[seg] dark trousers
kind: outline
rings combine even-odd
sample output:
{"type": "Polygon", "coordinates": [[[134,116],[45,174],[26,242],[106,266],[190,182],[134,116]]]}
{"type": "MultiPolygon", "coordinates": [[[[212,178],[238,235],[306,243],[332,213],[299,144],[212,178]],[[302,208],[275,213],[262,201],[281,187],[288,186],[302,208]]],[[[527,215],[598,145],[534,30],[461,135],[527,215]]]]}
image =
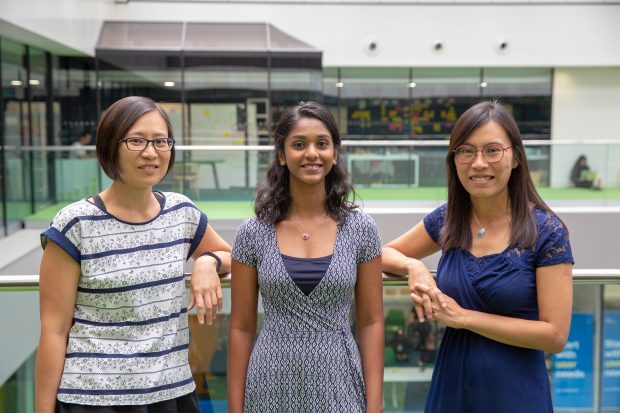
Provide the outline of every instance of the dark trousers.
{"type": "Polygon", "coordinates": [[[199,399],[195,391],[187,395],[175,399],[167,400],[161,402],[145,405],[133,406],[135,405],[113,406],[92,406],[66,403],[57,401],[56,406],[55,413],[200,413],[199,399]]]}

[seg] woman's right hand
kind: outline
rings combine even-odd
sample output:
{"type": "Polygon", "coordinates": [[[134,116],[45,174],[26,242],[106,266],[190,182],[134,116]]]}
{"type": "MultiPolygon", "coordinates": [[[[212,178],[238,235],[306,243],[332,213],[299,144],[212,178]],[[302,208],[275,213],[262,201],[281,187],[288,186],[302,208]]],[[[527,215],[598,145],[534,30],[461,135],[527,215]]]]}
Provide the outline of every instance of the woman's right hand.
{"type": "Polygon", "coordinates": [[[414,304],[414,308],[420,322],[424,322],[425,318],[433,319],[433,302],[437,303],[441,306],[445,308],[447,304],[443,295],[437,286],[434,278],[426,266],[420,260],[412,260],[407,264],[408,282],[410,296],[414,304]],[[428,287],[424,293],[415,287],[415,284],[420,284],[428,287]]]}

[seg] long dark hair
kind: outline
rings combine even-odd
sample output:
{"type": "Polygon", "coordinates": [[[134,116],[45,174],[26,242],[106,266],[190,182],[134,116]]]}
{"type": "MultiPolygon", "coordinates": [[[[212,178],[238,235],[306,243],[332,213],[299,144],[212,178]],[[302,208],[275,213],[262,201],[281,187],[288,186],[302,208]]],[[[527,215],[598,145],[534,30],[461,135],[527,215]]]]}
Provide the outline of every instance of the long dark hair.
{"type": "Polygon", "coordinates": [[[570,177],[573,184],[575,184],[580,181],[581,177],[581,172],[584,170],[588,170],[589,168],[587,164],[586,157],[585,155],[580,155],[574,165],[571,171],[571,175],[570,177]],[[584,165],[581,165],[583,161],[584,165]]]}
{"type": "Polygon", "coordinates": [[[469,222],[472,206],[470,196],[461,183],[458,177],[453,150],[464,143],[471,133],[479,127],[491,121],[495,122],[504,129],[511,142],[514,159],[517,161],[517,166],[512,170],[508,183],[508,191],[511,209],[511,219],[510,244],[524,249],[534,247],[537,236],[537,227],[531,212],[531,205],[536,206],[549,213],[555,215],[538,194],[532,181],[529,170],[523,143],[517,123],[511,113],[502,105],[495,101],[485,101],[471,107],[462,114],[453,127],[446,159],[448,188],[448,203],[445,223],[441,231],[440,242],[443,250],[459,248],[467,250],[471,247],[472,239],[469,222]]]}
{"type": "MultiPolygon", "coordinates": [[[[254,205],[254,210],[258,219],[271,224],[275,224],[283,220],[288,216],[291,204],[288,168],[278,163],[278,155],[284,154],[284,141],[300,119],[305,118],[311,118],[319,120],[327,129],[331,136],[335,151],[340,154],[341,139],[335,119],[329,110],[322,105],[315,102],[302,102],[297,106],[287,109],[280,118],[274,132],[274,155],[266,174],[266,179],[258,188],[254,205]]],[[[341,156],[338,156],[335,164],[325,178],[326,202],[326,209],[329,216],[343,224],[347,214],[358,207],[348,199],[350,195],[355,195],[351,184],[348,179],[348,175],[341,162],[341,156]]]]}

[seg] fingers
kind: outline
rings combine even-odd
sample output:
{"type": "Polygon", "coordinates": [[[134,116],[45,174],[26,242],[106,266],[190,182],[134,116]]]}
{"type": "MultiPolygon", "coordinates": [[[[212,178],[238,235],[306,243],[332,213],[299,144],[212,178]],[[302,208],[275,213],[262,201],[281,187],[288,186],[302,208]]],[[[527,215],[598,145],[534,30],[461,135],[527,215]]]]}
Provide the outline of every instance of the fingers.
{"type": "Polygon", "coordinates": [[[192,290],[190,288],[190,298],[189,303],[187,309],[189,311],[193,309],[195,305],[195,300],[194,295],[192,290]]]}
{"type": "Polygon", "coordinates": [[[418,293],[422,293],[430,298],[433,303],[437,303],[441,308],[446,308],[448,304],[441,290],[435,286],[436,287],[430,287],[424,284],[420,283],[416,283],[412,286],[418,293]]]}
{"type": "Polygon", "coordinates": [[[223,308],[223,298],[221,286],[218,286],[216,291],[216,295],[218,304],[218,311],[220,311],[221,312],[223,308]]]}
{"type": "Polygon", "coordinates": [[[215,321],[218,312],[222,311],[223,305],[223,300],[221,288],[219,287],[216,289],[210,289],[200,293],[190,292],[190,304],[188,310],[196,306],[197,319],[200,324],[204,324],[206,320],[207,325],[211,325],[215,321]]]}
{"type": "Polygon", "coordinates": [[[200,324],[204,324],[205,318],[205,303],[202,294],[198,293],[199,294],[195,294],[196,309],[197,319],[199,323],[200,324]]]}
{"type": "Polygon", "coordinates": [[[418,295],[414,293],[411,293],[410,296],[415,305],[414,304],[414,309],[419,321],[424,323],[425,318],[425,314],[423,306],[421,305],[422,301],[422,298],[418,295]]]}

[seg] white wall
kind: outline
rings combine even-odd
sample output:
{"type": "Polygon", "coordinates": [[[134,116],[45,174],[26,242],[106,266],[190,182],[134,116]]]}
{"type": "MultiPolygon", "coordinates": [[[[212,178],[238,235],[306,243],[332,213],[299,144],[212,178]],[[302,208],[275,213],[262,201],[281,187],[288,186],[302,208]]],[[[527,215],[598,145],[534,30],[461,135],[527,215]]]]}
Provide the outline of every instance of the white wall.
{"type": "MultiPolygon", "coordinates": [[[[34,33],[55,42],[65,45],[79,54],[94,55],[94,47],[97,41],[101,24],[113,5],[112,0],[0,0],[0,19],[34,33]]],[[[34,40],[28,41],[19,33],[19,38],[15,39],[51,50],[43,41],[34,40]]],[[[5,30],[5,35],[10,36],[5,30]]]]}
{"type": "Polygon", "coordinates": [[[324,51],[324,66],[592,66],[620,66],[620,5],[456,5],[314,4],[281,4],[162,2],[131,2],[114,5],[108,17],[113,20],[169,20],[267,22],[296,37],[324,51]],[[367,37],[376,37],[381,50],[376,56],[368,56],[364,49],[367,37]],[[511,46],[507,53],[499,53],[496,48],[500,38],[508,38],[511,46]],[[433,51],[432,44],[437,37],[445,40],[445,48],[440,54],[433,51]]]}
{"type": "Polygon", "coordinates": [[[248,3],[168,2],[141,2],[115,3],[111,0],[1,0],[0,5],[0,18],[92,55],[102,20],[216,21],[267,22],[324,51],[324,66],[541,66],[546,67],[569,66],[620,66],[620,4],[571,5],[567,4],[439,4],[410,5],[386,4],[307,4],[248,3]],[[379,52],[371,56],[364,50],[369,38],[377,39],[379,52]],[[445,41],[445,48],[437,54],[431,46],[436,38],[445,41]],[[496,46],[501,39],[507,39],[510,45],[507,52],[499,52],[496,46]]]}
{"type": "Polygon", "coordinates": [[[620,134],[618,126],[620,119],[620,66],[611,68],[557,68],[554,73],[552,103],[552,122],[551,131],[553,140],[580,140],[609,139],[618,140],[616,145],[561,145],[554,148],[552,159],[551,182],[552,186],[570,186],[569,175],[574,162],[580,154],[585,154],[588,158],[590,166],[601,175],[605,186],[620,186],[620,134]]]}

